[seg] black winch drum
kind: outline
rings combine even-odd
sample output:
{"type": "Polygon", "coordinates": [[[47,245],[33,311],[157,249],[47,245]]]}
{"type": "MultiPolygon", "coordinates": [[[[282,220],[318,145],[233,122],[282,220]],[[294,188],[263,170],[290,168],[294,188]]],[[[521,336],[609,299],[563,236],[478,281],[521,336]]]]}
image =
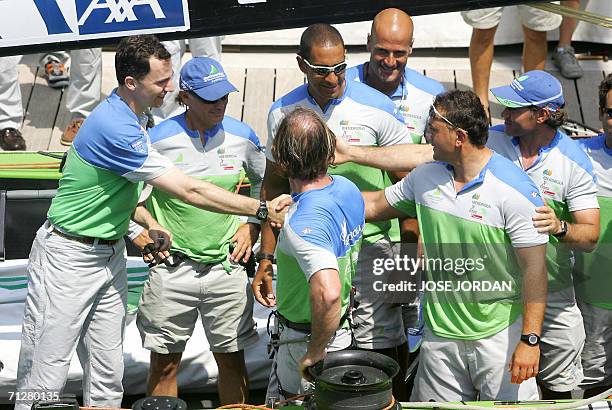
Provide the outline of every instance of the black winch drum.
{"type": "Polygon", "coordinates": [[[323,362],[307,369],[315,381],[314,403],[317,410],[379,410],[389,406],[393,402],[392,389],[392,380],[399,370],[399,365],[392,359],[384,355],[374,352],[355,350],[346,350],[329,353],[323,362]]]}

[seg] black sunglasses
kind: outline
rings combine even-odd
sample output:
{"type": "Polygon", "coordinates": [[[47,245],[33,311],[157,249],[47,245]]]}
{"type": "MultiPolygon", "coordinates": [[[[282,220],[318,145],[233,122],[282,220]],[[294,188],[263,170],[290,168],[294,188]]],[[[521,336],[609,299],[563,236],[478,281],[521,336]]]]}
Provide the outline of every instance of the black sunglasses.
{"type": "Polygon", "coordinates": [[[612,118],[612,108],[603,108],[602,110],[605,115],[607,115],[608,118],[612,118]]]}
{"type": "Polygon", "coordinates": [[[227,94],[224,96],[216,100],[212,101],[204,99],[198,95],[198,94],[193,91],[190,91],[188,92],[197,98],[201,101],[206,104],[215,104],[219,102],[224,101],[228,99],[229,94],[227,94]]]}
{"type": "Polygon", "coordinates": [[[312,65],[309,61],[304,58],[303,60],[309,68],[310,68],[318,75],[323,76],[327,76],[333,72],[336,75],[338,75],[345,71],[347,67],[347,62],[342,62],[333,66],[326,66],[312,65]]]}

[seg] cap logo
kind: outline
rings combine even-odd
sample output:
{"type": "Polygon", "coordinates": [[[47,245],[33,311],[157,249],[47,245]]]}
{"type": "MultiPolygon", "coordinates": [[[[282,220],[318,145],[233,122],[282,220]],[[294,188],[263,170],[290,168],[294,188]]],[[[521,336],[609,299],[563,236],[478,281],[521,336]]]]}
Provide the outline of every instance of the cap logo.
{"type": "Polygon", "coordinates": [[[203,77],[203,81],[206,83],[215,83],[226,79],[225,73],[220,71],[213,66],[209,74],[209,75],[203,77]]]}

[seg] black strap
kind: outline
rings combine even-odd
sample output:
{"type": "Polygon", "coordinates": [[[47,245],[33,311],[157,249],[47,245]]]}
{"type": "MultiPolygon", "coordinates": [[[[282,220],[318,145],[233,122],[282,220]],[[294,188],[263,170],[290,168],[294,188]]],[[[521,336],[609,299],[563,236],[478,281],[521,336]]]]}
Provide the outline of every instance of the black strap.
{"type": "Polygon", "coordinates": [[[0,194],[0,261],[5,261],[5,233],[6,225],[5,221],[6,211],[6,191],[1,189],[0,194]]]}
{"type": "MultiPolygon", "coordinates": [[[[303,323],[293,322],[289,320],[277,311],[278,317],[282,324],[291,329],[302,332],[308,333],[312,333],[311,323],[303,323]]],[[[343,325],[349,317],[350,313],[350,305],[342,316],[341,316],[339,324],[339,330],[343,325]]]]}

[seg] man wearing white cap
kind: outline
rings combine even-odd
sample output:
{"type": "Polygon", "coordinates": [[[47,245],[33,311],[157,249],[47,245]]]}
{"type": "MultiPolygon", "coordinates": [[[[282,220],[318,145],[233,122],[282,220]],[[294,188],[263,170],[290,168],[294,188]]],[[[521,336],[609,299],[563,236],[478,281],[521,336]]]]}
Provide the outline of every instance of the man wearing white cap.
{"type": "Polygon", "coordinates": [[[550,236],[550,243],[547,250],[548,290],[547,306],[540,343],[541,347],[540,369],[537,379],[544,399],[571,398],[571,393],[582,379],[580,355],[585,339],[583,320],[576,304],[571,272],[572,250],[591,252],[594,248],[599,236],[599,207],[596,196],[595,176],[590,160],[574,141],[557,129],[564,120],[563,107],[565,103],[561,85],[557,79],[544,71],[534,70],[525,73],[508,85],[490,89],[497,100],[506,107],[502,113],[504,124],[490,128],[487,146],[509,159],[524,170],[539,187],[547,205],[537,209],[534,223],[540,232],[547,232],[550,236]]]}
{"type": "MultiPolygon", "coordinates": [[[[174,266],[158,265],[152,269],[143,291],[137,321],[144,347],[152,352],[147,394],[159,396],[177,396],[176,377],[182,354],[195,326],[199,311],[208,341],[219,370],[218,387],[221,404],[245,402],[248,394],[248,382],[244,359],[244,347],[258,340],[253,317],[253,294],[244,268],[238,264],[239,260],[247,261],[261,229],[257,218],[249,218],[248,223],[241,225],[237,217],[195,208],[155,187],[147,203],[147,208],[161,224],[172,232],[174,240],[170,250],[174,258],[174,266]],[[236,246],[230,256],[230,243],[236,246]]],[[[189,176],[205,180],[233,192],[244,168],[251,183],[251,197],[258,199],[266,161],[258,137],[248,125],[224,115],[229,93],[237,90],[228,80],[222,66],[216,61],[207,57],[195,57],[186,63],[181,70],[178,103],[186,107],[186,111],[161,123],[150,131],[152,146],[189,176]]]]}

